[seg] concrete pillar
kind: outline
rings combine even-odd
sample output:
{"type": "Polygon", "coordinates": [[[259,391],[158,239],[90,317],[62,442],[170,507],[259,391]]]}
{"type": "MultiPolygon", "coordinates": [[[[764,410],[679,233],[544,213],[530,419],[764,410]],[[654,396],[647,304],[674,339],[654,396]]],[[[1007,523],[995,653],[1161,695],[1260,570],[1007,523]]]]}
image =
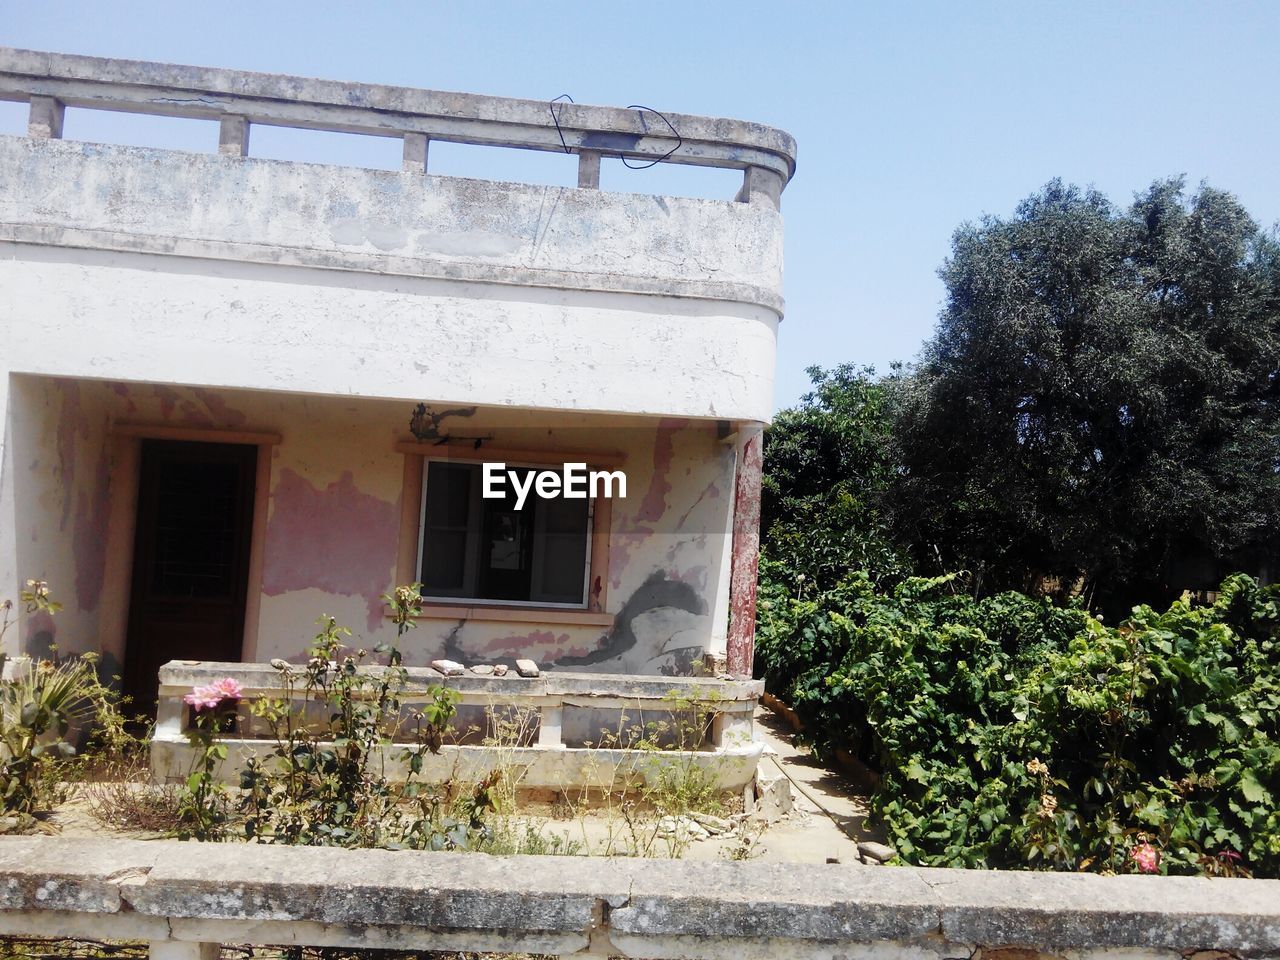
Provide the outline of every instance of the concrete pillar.
{"type": "Polygon", "coordinates": [[[760,167],[750,166],[745,168],[743,185],[737,197],[737,201],[755,204],[767,203],[780,210],[780,198],[784,185],[783,178],[775,171],[760,167]]]}
{"type": "Polygon", "coordinates": [[[244,157],[248,155],[250,125],[247,118],[239,116],[230,116],[221,118],[218,151],[223,156],[244,157]]]}
{"type": "Polygon", "coordinates": [[[579,153],[578,188],[600,189],[601,152],[596,151],[584,150],[579,153]]]}
{"type": "Polygon", "coordinates": [[[159,738],[167,737],[178,738],[183,734],[187,708],[181,696],[168,695],[161,691],[157,706],[157,715],[154,730],[154,735],[159,738]]]}
{"type": "Polygon", "coordinates": [[[28,136],[36,138],[62,138],[65,105],[53,97],[43,96],[31,96],[28,130],[28,136]]]}
{"type": "Polygon", "coordinates": [[[730,582],[730,621],[727,640],[728,672],[735,676],[750,677],[752,670],[756,604],[762,464],[762,428],[758,426],[744,427],[739,433],[736,468],[730,582]]]}
{"type": "Polygon", "coordinates": [[[402,170],[417,174],[426,174],[428,163],[429,139],[424,133],[405,133],[403,139],[403,153],[402,170]]]}
{"type": "MultiPolygon", "coordinates": [[[[0,372],[0,605],[7,599],[14,604],[8,615],[11,621],[18,619],[20,585],[17,564],[17,552],[14,455],[13,446],[15,431],[10,419],[10,398],[11,376],[6,372],[0,372]]],[[[12,656],[19,652],[19,629],[16,624],[11,626],[4,638],[4,652],[12,656]]],[[[0,621],[5,616],[0,612],[0,621]]]]}
{"type": "Polygon", "coordinates": [[[540,710],[540,717],[538,743],[539,747],[564,747],[562,730],[563,726],[563,704],[556,703],[542,706],[540,710]]]}
{"type": "Polygon", "coordinates": [[[753,716],[747,709],[719,712],[714,715],[712,726],[712,744],[719,749],[742,747],[752,742],[753,736],[753,716]]]}
{"type": "Polygon", "coordinates": [[[219,960],[220,954],[220,945],[215,943],[198,943],[174,941],[151,941],[149,945],[149,960],[219,960]]]}

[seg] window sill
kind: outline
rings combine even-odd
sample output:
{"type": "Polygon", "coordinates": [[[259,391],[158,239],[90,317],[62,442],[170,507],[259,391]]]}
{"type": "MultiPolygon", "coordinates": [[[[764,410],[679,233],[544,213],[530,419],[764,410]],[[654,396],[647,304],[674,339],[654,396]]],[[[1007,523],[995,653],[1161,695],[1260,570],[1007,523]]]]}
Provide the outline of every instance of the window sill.
{"type": "Polygon", "coordinates": [[[544,624],[557,624],[611,628],[615,618],[613,614],[576,609],[505,606],[464,605],[424,603],[421,614],[414,618],[418,620],[437,620],[491,622],[510,622],[544,624]]]}

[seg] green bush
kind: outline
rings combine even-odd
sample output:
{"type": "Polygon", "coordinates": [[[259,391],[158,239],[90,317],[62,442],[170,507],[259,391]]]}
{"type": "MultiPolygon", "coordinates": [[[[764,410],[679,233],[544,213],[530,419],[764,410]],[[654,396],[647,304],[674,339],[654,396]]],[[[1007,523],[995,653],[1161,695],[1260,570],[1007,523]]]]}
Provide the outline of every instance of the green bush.
{"type": "Polygon", "coordinates": [[[1193,607],[1181,600],[1163,613],[1142,606],[1120,627],[1108,627],[1082,610],[1008,593],[979,600],[951,592],[952,577],[907,580],[890,594],[880,593],[859,573],[812,600],[783,596],[764,568],[758,651],[771,690],[794,704],[818,753],[845,747],[879,770],[882,781],[871,802],[904,860],[929,865],[1107,871],[1280,875],[1280,586],[1262,587],[1242,574],[1226,580],[1213,606],[1193,607]]]}
{"type": "MultiPolygon", "coordinates": [[[[249,758],[240,772],[240,791],[235,795],[218,781],[218,768],[229,756],[221,735],[233,731],[242,694],[233,677],[195,688],[184,699],[196,712],[196,723],[187,734],[197,754],[190,777],[178,790],[181,837],[202,840],[231,839],[238,830],[250,842],[311,846],[378,847],[393,849],[470,849],[492,838],[484,817],[495,807],[499,776],[496,772],[462,788],[453,783],[431,784],[421,781],[425,753],[438,754],[455,715],[458,693],[444,686],[434,686],[424,703],[406,703],[409,677],[397,648],[385,644],[372,651],[385,656],[386,664],[365,666],[368,650],[352,650],[344,643],[350,632],[330,616],[322,616],[304,667],[273,659],[283,696],[252,699],[247,710],[270,731],[271,751],[264,759],[249,758]],[[406,769],[388,768],[389,761],[406,769]]],[[[399,638],[415,626],[421,609],[420,583],[398,587],[382,598],[391,610],[399,638]]]]}
{"type": "MultiPolygon", "coordinates": [[[[76,740],[85,741],[101,755],[112,754],[127,740],[115,693],[100,681],[96,653],[61,658],[54,650],[52,659],[18,660],[12,678],[0,683],[0,813],[16,816],[19,828],[29,824],[31,815],[48,810],[67,798],[68,781],[78,776],[85,761],[76,750],[76,740]]],[[[28,580],[20,598],[28,613],[56,614],[61,608],[44,581],[28,580]]],[[[11,617],[12,601],[0,601],[0,641],[14,622],[11,617]]],[[[8,658],[0,652],[0,676],[4,673],[8,658]]]]}

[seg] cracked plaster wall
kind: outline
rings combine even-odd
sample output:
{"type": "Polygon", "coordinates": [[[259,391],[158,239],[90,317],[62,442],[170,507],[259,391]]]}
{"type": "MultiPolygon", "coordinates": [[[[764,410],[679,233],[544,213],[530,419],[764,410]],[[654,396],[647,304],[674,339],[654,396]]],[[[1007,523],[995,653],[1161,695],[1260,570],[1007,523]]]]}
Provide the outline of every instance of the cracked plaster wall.
{"type": "MultiPolygon", "coordinates": [[[[119,422],[279,433],[283,442],[264,450],[270,458],[270,490],[264,541],[256,659],[300,659],[320,614],[332,614],[356,633],[352,645],[370,647],[396,638],[378,597],[395,583],[403,496],[418,499],[419,489],[403,490],[404,456],[394,445],[406,439],[410,406],[406,403],[105,381],[23,377],[11,378],[16,516],[16,566],[24,575],[47,579],[65,608],[56,618],[27,617],[9,644],[39,654],[54,640],[64,652],[99,650],[115,668],[121,659],[131,560],[133,475],[124,467],[137,440],[111,431],[119,422]]],[[[706,650],[723,651],[733,456],[708,422],[482,409],[461,430],[490,436],[504,448],[612,451],[624,454],[629,497],[613,502],[605,611],[616,615],[613,629],[554,623],[514,623],[426,619],[400,643],[411,665],[448,655],[469,662],[509,661],[527,655],[547,665],[635,673],[687,673],[706,650]]]]}
{"type": "MultiPolygon", "coordinates": [[[[6,345],[0,367],[0,595],[15,595],[23,577],[45,577],[68,604],[55,626],[62,648],[120,650],[130,542],[120,469],[127,442],[106,432],[111,418],[283,430],[286,441],[273,451],[257,655],[297,654],[317,614],[330,612],[372,637],[387,630],[376,614],[376,591],[394,575],[393,519],[399,511],[402,459],[387,446],[416,400],[486,409],[541,420],[590,416],[606,447],[624,446],[636,500],[615,509],[607,612],[618,614],[613,630],[558,624],[426,623],[413,635],[411,655],[511,656],[518,652],[580,668],[653,672],[686,670],[700,649],[724,649],[733,458],[715,439],[715,422],[757,423],[769,420],[781,292],[782,219],[772,206],[635,195],[17,137],[0,138],[0,320],[6,345]],[[644,427],[620,441],[614,427],[623,422],[644,427]]],[[[31,623],[5,642],[36,644],[31,623]]]]}

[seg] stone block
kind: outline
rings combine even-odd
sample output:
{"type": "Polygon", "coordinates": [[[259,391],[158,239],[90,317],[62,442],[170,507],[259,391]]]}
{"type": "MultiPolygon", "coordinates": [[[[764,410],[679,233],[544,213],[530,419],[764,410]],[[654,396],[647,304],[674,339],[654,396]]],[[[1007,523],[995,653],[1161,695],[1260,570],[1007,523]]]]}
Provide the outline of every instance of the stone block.
{"type": "Polygon", "coordinates": [[[118,913],[122,908],[122,884],[146,878],[160,852],[160,845],[145,842],[107,839],[79,839],[71,842],[41,837],[2,837],[0,841],[0,910],[53,910],[100,914],[118,913]]]}
{"type": "Polygon", "coordinates": [[[153,940],[157,955],[175,960],[205,960],[213,943],[295,944],[340,947],[574,953],[588,946],[631,956],[865,958],[975,956],[1020,960],[1037,955],[1103,960],[1276,955],[1280,950],[1280,881],[1087,875],[902,868],[863,870],[840,864],[743,863],[550,857],[499,857],[477,854],[37,837],[0,838],[0,932],[153,940]]]}
{"type": "Polygon", "coordinates": [[[896,852],[892,847],[885,844],[872,841],[864,841],[857,844],[857,848],[864,858],[868,858],[877,862],[885,862],[896,856],[896,852]]]}
{"type": "Polygon", "coordinates": [[[795,806],[790,783],[784,776],[766,777],[757,773],[755,785],[755,802],[751,812],[753,817],[767,823],[774,823],[790,814],[795,806]]]}

